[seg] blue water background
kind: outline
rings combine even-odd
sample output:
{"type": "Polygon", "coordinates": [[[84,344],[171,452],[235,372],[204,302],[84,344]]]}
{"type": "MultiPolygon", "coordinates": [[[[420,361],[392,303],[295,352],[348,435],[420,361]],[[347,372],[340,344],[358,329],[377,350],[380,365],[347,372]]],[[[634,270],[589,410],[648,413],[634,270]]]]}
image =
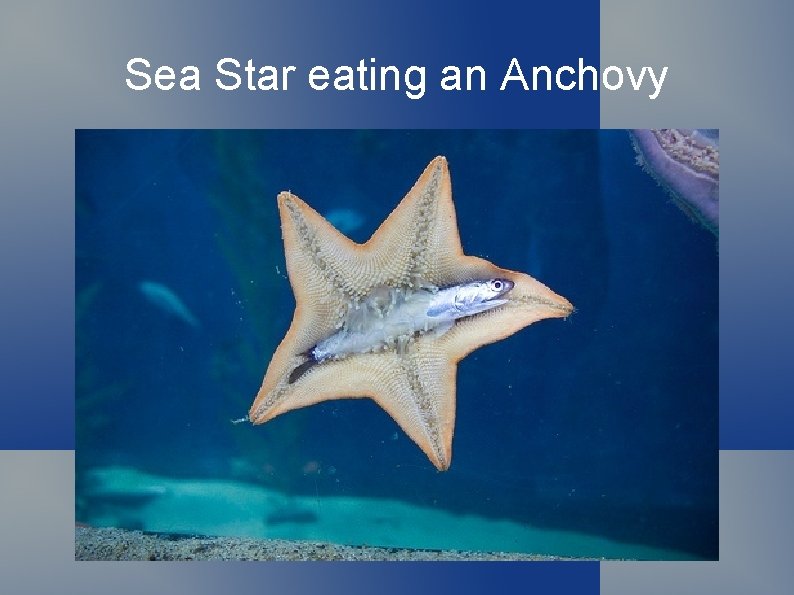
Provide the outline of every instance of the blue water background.
{"type": "Polygon", "coordinates": [[[78,518],[90,519],[92,510],[80,507],[81,473],[100,465],[121,464],[172,477],[236,478],[292,493],[386,497],[444,509],[605,536],[624,541],[678,549],[706,559],[717,557],[718,471],[718,247],[715,238],[676,207],[662,188],[638,166],[626,131],[136,131],[77,131],[76,136],[77,462],[78,518]],[[570,300],[577,310],[568,320],[543,320],[503,341],[472,353],[459,367],[452,469],[440,474],[388,416],[369,400],[334,401],[291,412],[263,426],[229,423],[247,413],[270,358],[292,319],[294,302],[285,269],[275,196],[289,189],[322,213],[345,208],[358,216],[338,219],[352,240],[365,242],[436,154],[448,157],[463,249],[503,267],[527,272],[570,300]],[[137,287],[144,280],[160,282],[180,298],[201,323],[196,329],[148,301],[137,287]]]}

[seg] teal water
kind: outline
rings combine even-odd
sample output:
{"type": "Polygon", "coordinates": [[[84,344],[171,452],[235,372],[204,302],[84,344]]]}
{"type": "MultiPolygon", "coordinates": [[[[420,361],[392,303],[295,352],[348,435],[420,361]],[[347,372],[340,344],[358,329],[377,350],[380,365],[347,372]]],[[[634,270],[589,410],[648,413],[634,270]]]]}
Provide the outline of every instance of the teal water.
{"type": "Polygon", "coordinates": [[[627,133],[586,131],[78,131],[76,136],[77,520],[91,524],[191,533],[316,539],[342,543],[514,551],[570,556],[649,558],[717,558],[718,254],[713,235],[689,220],[636,164],[627,133]],[[451,470],[440,474],[384,412],[368,400],[334,401],[286,414],[262,426],[230,423],[247,412],[272,353],[289,325],[294,304],[285,269],[275,196],[284,189],[300,196],[356,241],[365,241],[438,153],[448,158],[462,243],[466,252],[532,275],[573,302],[578,310],[567,320],[542,321],[463,360],[458,371],[457,418],[451,470]]]}

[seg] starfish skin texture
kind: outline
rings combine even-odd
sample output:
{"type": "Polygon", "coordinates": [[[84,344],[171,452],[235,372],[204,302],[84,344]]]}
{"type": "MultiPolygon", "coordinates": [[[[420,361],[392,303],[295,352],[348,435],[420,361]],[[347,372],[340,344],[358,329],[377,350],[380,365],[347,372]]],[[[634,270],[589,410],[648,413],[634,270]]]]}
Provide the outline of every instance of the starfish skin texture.
{"type": "Polygon", "coordinates": [[[539,320],[567,317],[574,309],[568,301],[528,275],[500,268],[481,258],[465,255],[461,246],[451,191],[451,182],[446,158],[438,157],[431,162],[410,191],[365,244],[356,244],[341,233],[307,204],[289,192],[280,193],[278,200],[288,273],[297,306],[289,330],[273,356],[248,416],[251,423],[262,424],[285,412],[331,399],[371,397],[425,453],[440,472],[450,467],[455,419],[457,362],[478,347],[498,341],[539,320]],[[407,347],[353,355],[316,364],[290,384],[290,374],[306,360],[306,353],[337,330],[351,303],[364,298],[375,288],[383,286],[409,288],[424,285],[444,286],[493,278],[507,278],[515,283],[504,305],[458,321],[445,334],[430,333],[411,339],[407,347]]]}

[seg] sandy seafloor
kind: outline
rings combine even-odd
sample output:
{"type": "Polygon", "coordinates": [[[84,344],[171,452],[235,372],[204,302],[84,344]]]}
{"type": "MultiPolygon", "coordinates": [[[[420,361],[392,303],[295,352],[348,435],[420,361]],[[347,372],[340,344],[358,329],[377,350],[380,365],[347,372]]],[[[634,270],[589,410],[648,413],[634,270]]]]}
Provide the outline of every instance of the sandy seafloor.
{"type": "Polygon", "coordinates": [[[238,559],[305,560],[309,559],[414,560],[524,560],[569,558],[576,559],[689,559],[691,555],[676,551],[614,541],[601,536],[532,526],[512,520],[454,513],[395,500],[340,496],[306,496],[290,495],[250,483],[232,480],[180,479],[150,475],[129,467],[104,467],[91,472],[91,488],[85,492],[96,514],[87,519],[89,527],[76,528],[76,559],[141,559],[145,560],[238,559]]]}
{"type": "Polygon", "coordinates": [[[262,540],[241,538],[185,536],[164,534],[154,534],[110,528],[76,527],[75,560],[115,560],[181,561],[198,560],[346,561],[511,561],[560,560],[565,558],[503,552],[481,552],[454,550],[430,550],[365,546],[351,546],[320,542],[273,539],[262,540]]]}

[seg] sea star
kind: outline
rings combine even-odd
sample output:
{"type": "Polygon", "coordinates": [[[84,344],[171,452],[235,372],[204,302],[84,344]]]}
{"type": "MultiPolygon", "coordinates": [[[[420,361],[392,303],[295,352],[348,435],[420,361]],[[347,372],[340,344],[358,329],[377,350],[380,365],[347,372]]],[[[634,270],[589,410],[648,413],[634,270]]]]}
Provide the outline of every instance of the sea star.
{"type": "Polygon", "coordinates": [[[528,275],[500,268],[485,260],[464,254],[459,239],[446,158],[438,156],[430,163],[411,190],[365,244],[357,244],[343,235],[307,204],[287,191],[278,196],[288,275],[297,302],[290,329],[273,356],[248,416],[254,424],[263,423],[285,412],[331,399],[369,397],[382,407],[441,471],[450,468],[455,416],[456,371],[458,361],[478,347],[504,338],[537,320],[569,316],[574,306],[528,275]],[[441,335],[431,333],[413,336],[407,345],[391,346],[373,353],[356,354],[318,364],[300,375],[291,374],[306,361],[306,354],[322,340],[335,333],[350,307],[380,287],[415,289],[426,286],[440,287],[489,278],[505,278],[515,283],[506,304],[492,310],[457,320],[453,328],[441,335]]]}

